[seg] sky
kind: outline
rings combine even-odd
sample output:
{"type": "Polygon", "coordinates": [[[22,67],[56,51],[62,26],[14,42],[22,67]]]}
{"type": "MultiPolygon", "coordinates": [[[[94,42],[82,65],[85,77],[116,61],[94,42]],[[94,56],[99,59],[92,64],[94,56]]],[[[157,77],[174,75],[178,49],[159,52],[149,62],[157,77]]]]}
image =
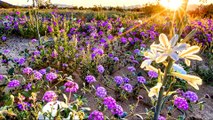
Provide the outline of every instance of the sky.
{"type": "MultiPolygon", "coordinates": [[[[124,6],[139,5],[143,5],[143,4],[156,2],[158,0],[52,0],[50,1],[54,4],[62,4],[78,6],[91,7],[95,5],[110,6],[124,6]]],[[[27,2],[28,0],[1,0],[15,5],[30,5],[32,4],[31,0],[29,0],[31,2],[27,2]]],[[[200,4],[199,0],[189,0],[189,3],[192,4],[200,4]]],[[[208,3],[213,3],[213,0],[208,0],[208,3]]]]}

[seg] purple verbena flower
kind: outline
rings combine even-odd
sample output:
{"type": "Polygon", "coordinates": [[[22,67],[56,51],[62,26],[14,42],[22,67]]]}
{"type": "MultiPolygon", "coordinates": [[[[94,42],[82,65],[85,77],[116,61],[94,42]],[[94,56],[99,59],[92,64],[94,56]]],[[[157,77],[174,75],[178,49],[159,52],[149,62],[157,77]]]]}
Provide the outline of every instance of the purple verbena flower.
{"type": "Polygon", "coordinates": [[[40,55],[40,51],[36,50],[33,52],[34,57],[35,56],[39,56],[40,55]]]}
{"type": "Polygon", "coordinates": [[[114,77],[114,81],[115,81],[117,85],[120,85],[124,82],[122,77],[120,76],[116,76],[114,77]]]}
{"type": "Polygon", "coordinates": [[[4,76],[0,74],[0,80],[1,82],[4,78],[4,76]]]}
{"type": "Polygon", "coordinates": [[[28,91],[32,89],[32,84],[31,83],[27,83],[29,84],[25,85],[25,91],[28,91]]]}
{"type": "Polygon", "coordinates": [[[43,76],[44,75],[39,72],[35,70],[33,71],[34,79],[39,80],[41,80],[43,76]]]}
{"type": "Polygon", "coordinates": [[[158,119],[159,120],[165,120],[167,119],[163,116],[159,116],[158,119]]]}
{"type": "Polygon", "coordinates": [[[25,63],[26,59],[24,58],[20,58],[18,62],[19,65],[23,65],[25,63]]]}
{"type": "Polygon", "coordinates": [[[95,110],[91,113],[90,112],[90,116],[89,114],[88,120],[104,120],[104,116],[102,112],[95,110]]]}
{"type": "Polygon", "coordinates": [[[107,92],[105,88],[103,87],[98,87],[96,90],[96,95],[101,98],[104,98],[107,94],[107,92]]]}
{"type": "Polygon", "coordinates": [[[50,26],[48,26],[48,30],[50,33],[53,32],[54,29],[50,26]]]}
{"type": "Polygon", "coordinates": [[[118,63],[119,59],[118,57],[114,57],[113,59],[116,63],[117,61],[118,63]]]}
{"type": "Polygon", "coordinates": [[[56,73],[51,72],[47,74],[46,73],[46,78],[48,81],[52,81],[56,79],[58,78],[56,77],[58,77],[56,73]]]}
{"type": "Polygon", "coordinates": [[[52,53],[51,54],[52,59],[53,58],[57,58],[58,56],[58,54],[56,50],[54,49],[52,53]]]}
{"type": "Polygon", "coordinates": [[[134,66],[131,66],[127,68],[130,72],[135,72],[136,70],[134,66]]]}
{"type": "Polygon", "coordinates": [[[36,43],[38,41],[36,39],[32,39],[31,41],[32,43],[36,43]]]}
{"type": "Polygon", "coordinates": [[[103,103],[106,107],[107,106],[108,109],[110,110],[115,108],[116,106],[116,100],[110,96],[109,97],[105,97],[103,101],[103,103]]]}
{"type": "Polygon", "coordinates": [[[2,36],[1,40],[2,38],[2,41],[6,41],[7,37],[6,36],[2,36]]]}
{"type": "Polygon", "coordinates": [[[10,51],[11,50],[7,49],[3,51],[4,54],[8,54],[10,51]]]}
{"type": "Polygon", "coordinates": [[[131,93],[133,89],[132,85],[127,83],[128,84],[124,84],[124,86],[122,88],[129,93],[131,93]]]}
{"type": "Polygon", "coordinates": [[[178,108],[184,110],[188,110],[188,106],[189,107],[187,102],[185,98],[180,97],[176,97],[174,100],[174,105],[178,108]]]}
{"type": "Polygon", "coordinates": [[[137,79],[138,82],[141,83],[146,83],[146,79],[142,76],[138,76],[137,79]]]}
{"type": "Polygon", "coordinates": [[[97,68],[99,73],[103,74],[105,70],[103,66],[102,65],[98,65],[97,68]]]}
{"type": "Polygon", "coordinates": [[[65,92],[77,92],[77,91],[79,88],[78,84],[72,81],[68,81],[64,84],[65,88],[65,92]]]}
{"type": "Polygon", "coordinates": [[[130,79],[128,77],[124,77],[123,79],[124,83],[129,83],[130,79]]]}
{"type": "Polygon", "coordinates": [[[192,102],[197,102],[198,101],[198,97],[196,93],[191,91],[188,91],[183,94],[184,97],[192,102]]]}
{"type": "Polygon", "coordinates": [[[123,108],[119,105],[116,104],[116,107],[112,109],[111,110],[112,114],[115,115],[122,116],[123,114],[123,108]]]}
{"type": "Polygon", "coordinates": [[[32,73],[33,69],[29,67],[27,67],[22,70],[23,73],[28,75],[32,73]]]}
{"type": "Polygon", "coordinates": [[[158,77],[158,73],[157,73],[154,71],[149,71],[148,74],[149,77],[152,78],[157,78],[158,77]]]}
{"type": "Polygon", "coordinates": [[[51,102],[57,100],[57,94],[53,91],[49,91],[45,92],[45,93],[42,99],[47,102],[51,102]]]}
{"type": "Polygon", "coordinates": [[[20,81],[18,80],[12,80],[7,84],[8,88],[14,88],[20,86],[20,81]]]}
{"type": "Polygon", "coordinates": [[[24,110],[28,110],[29,108],[30,107],[31,107],[30,103],[24,102],[20,103],[17,104],[17,108],[22,111],[24,110]]]}
{"type": "Polygon", "coordinates": [[[95,77],[91,75],[87,75],[85,79],[88,83],[91,83],[96,82],[96,78],[95,77]]]}
{"type": "Polygon", "coordinates": [[[38,71],[40,72],[40,73],[44,75],[45,73],[46,75],[46,69],[42,69],[38,71]]]}

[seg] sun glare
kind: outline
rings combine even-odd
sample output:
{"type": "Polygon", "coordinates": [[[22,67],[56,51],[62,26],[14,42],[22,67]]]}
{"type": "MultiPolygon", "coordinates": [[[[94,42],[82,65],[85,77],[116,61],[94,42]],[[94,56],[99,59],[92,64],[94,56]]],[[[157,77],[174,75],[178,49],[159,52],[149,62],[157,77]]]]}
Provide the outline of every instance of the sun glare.
{"type": "Polygon", "coordinates": [[[167,8],[172,10],[176,10],[180,8],[182,4],[182,0],[161,0],[160,3],[161,5],[167,8]]]}

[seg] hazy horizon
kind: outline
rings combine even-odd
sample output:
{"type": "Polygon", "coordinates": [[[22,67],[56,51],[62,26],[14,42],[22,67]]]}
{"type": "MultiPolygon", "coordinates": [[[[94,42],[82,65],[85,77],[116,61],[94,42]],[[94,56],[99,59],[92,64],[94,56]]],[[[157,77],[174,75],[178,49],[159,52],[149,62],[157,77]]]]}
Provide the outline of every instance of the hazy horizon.
{"type": "MultiPolygon", "coordinates": [[[[138,5],[142,5],[148,3],[154,3],[158,0],[59,0],[61,1],[57,0],[52,0],[50,1],[54,4],[61,4],[77,6],[91,7],[95,5],[110,6],[127,6],[138,5]]],[[[7,2],[14,5],[32,5],[32,0],[28,0],[30,1],[28,3],[27,0],[0,0],[1,1],[7,2]]],[[[200,0],[189,0],[189,4],[200,4],[203,3],[198,1],[200,0]]],[[[208,3],[207,4],[213,3],[213,0],[208,0],[208,3]]]]}

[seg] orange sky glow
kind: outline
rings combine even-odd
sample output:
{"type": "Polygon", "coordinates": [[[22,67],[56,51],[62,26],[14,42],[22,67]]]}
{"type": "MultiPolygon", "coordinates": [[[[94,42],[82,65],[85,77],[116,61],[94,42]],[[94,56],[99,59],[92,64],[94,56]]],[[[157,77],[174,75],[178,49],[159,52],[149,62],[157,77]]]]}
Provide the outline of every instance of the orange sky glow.
{"type": "MultiPolygon", "coordinates": [[[[158,0],[51,0],[53,4],[62,4],[78,6],[91,7],[95,5],[110,6],[125,6],[138,5],[142,5],[148,3],[154,3],[158,0]]],[[[1,0],[15,5],[30,5],[32,4],[31,0],[29,0],[29,2],[26,1],[28,0],[1,0]]],[[[189,0],[189,4],[200,4],[202,3],[198,1],[200,0],[189,0]]],[[[211,3],[213,3],[213,0],[208,0],[208,4],[211,3]]]]}

